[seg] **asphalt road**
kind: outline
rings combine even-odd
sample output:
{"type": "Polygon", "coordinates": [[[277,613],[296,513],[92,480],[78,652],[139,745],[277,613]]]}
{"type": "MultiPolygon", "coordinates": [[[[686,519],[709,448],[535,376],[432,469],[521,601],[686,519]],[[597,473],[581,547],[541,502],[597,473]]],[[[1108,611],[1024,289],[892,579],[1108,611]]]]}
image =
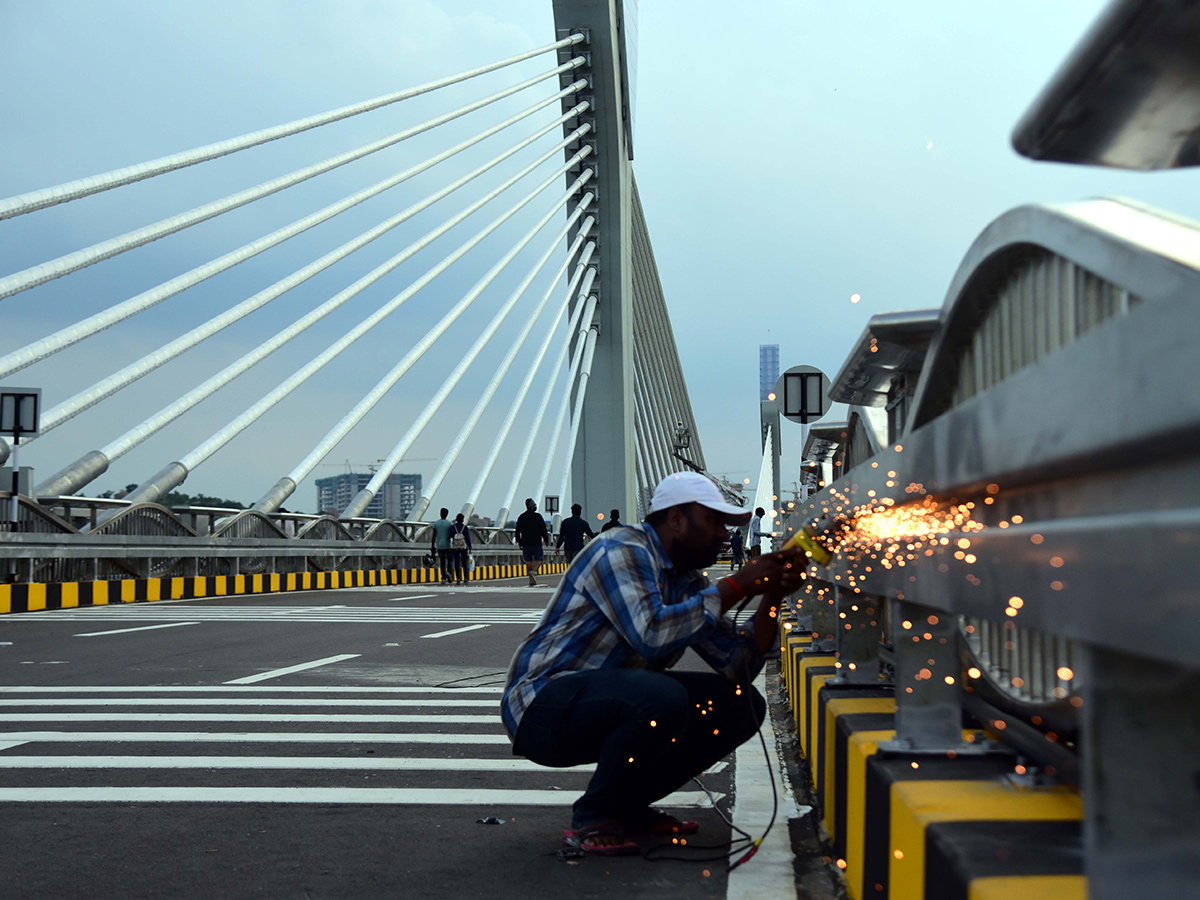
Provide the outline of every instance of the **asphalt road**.
{"type": "MultiPolygon", "coordinates": [[[[721,862],[557,858],[572,802],[587,782],[587,771],[543,769],[513,757],[498,716],[499,687],[513,650],[539,616],[552,591],[515,583],[452,588],[428,585],[125,605],[0,617],[0,813],[5,837],[0,896],[9,900],[49,897],[191,898],[562,897],[725,897],[726,880],[721,862]],[[479,824],[487,816],[504,824],[479,824]]],[[[727,841],[730,832],[712,808],[686,809],[703,830],[680,855],[707,855],[693,845],[727,841]]],[[[733,768],[729,762],[704,778],[728,810],[733,768]]],[[[684,791],[675,801],[709,805],[699,791],[684,791]]]]}

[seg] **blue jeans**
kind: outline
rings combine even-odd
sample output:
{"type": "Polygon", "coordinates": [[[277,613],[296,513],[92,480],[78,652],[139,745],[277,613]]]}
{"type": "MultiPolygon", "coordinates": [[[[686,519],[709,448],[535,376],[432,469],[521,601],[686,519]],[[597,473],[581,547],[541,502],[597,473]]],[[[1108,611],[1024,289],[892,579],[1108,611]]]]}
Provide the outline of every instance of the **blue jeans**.
{"type": "Polygon", "coordinates": [[[755,734],[765,717],[766,703],[750,684],[736,685],[717,673],[689,672],[660,673],[641,669],[605,669],[563,674],[547,683],[524,712],[514,744],[514,752],[544,766],[564,767],[594,762],[598,765],[586,791],[573,806],[573,828],[612,819],[632,827],[645,818],[648,806],[675,791],[755,734]]]}

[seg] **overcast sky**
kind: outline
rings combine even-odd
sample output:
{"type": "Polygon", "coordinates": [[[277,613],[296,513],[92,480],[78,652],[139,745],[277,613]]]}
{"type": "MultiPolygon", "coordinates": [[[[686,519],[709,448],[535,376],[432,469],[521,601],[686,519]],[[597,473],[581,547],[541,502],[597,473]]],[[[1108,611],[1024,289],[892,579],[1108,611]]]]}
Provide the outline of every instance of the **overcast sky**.
{"type": "MultiPolygon", "coordinates": [[[[961,257],[987,223],[1015,205],[1118,194],[1200,218],[1200,176],[1190,172],[1138,174],[1029,162],[1010,150],[1011,128],[1104,5],[1100,0],[885,3],[877,0],[721,2],[646,0],[640,6],[634,166],[706,456],[712,471],[738,479],[758,474],[757,361],[759,343],[780,343],[782,366],[813,363],[833,377],[872,314],[940,305],[961,257]]],[[[549,0],[434,2],[427,0],[81,2],[0,0],[0,195],[5,196],[116,168],[411,86],[548,43],[555,37],[549,0]]],[[[549,68],[551,56],[298,137],[76,203],[0,223],[0,274],[7,274],[386,135],[549,68]]],[[[0,303],[0,354],[165,280],[414,163],[498,121],[499,112],[482,112],[244,209],[0,303]]],[[[550,190],[507,227],[192,475],[183,488],[253,502],[284,474],[553,202],[550,190]]],[[[554,118],[548,111],[417,179],[93,339],[4,381],[43,387],[51,406],[415,201],[554,118]]],[[[534,148],[461,193],[34,444],[23,458],[41,477],[110,440],[376,265],[537,155],[534,148]]],[[[201,441],[482,226],[500,208],[478,216],[119,462],[90,491],[139,482],[201,441]]],[[[382,458],[551,238],[561,216],[315,473],[320,477],[382,458]]],[[[547,281],[541,278],[401,467],[429,475],[547,281]]],[[[434,504],[458,507],[525,368],[519,362],[434,504]]],[[[493,516],[520,446],[509,440],[479,510],[493,516]]],[[[799,426],[784,432],[785,483],[798,463],[799,426]]],[[[536,87],[501,106],[510,116],[550,92],[536,87]]],[[[287,506],[312,511],[316,500],[310,478],[287,506]]],[[[533,491],[537,464],[519,490],[533,491]]]]}

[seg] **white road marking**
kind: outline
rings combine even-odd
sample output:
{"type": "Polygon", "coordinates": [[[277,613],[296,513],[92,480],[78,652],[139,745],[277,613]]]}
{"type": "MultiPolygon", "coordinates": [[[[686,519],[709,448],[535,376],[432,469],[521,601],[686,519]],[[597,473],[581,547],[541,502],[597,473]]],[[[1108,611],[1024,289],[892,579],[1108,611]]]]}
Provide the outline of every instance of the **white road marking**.
{"type": "Polygon", "coordinates": [[[229,685],[238,685],[251,684],[293,673],[323,666],[361,656],[361,654],[341,654],[309,662],[269,671],[224,682],[229,685]]]}
{"type": "MultiPolygon", "coordinates": [[[[727,883],[727,900],[759,900],[766,897],[796,897],[794,859],[789,833],[788,821],[808,813],[812,807],[797,807],[786,778],[779,775],[782,770],[773,725],[769,718],[764,724],[766,742],[773,758],[773,775],[762,756],[760,742],[752,738],[739,747],[735,756],[735,802],[732,812],[733,824],[756,837],[762,835],[771,819],[774,806],[771,778],[778,777],[782,783],[778,789],[779,812],[774,826],[766,836],[753,860],[730,873],[727,883]]],[[[761,671],[754,685],[766,698],[765,673],[761,671]]]]}
{"type": "Polygon", "coordinates": [[[0,751],[11,749],[23,745],[27,741],[10,741],[6,742],[0,742],[0,751]]]}
{"type": "Polygon", "coordinates": [[[136,632],[200,624],[199,622],[191,621],[176,622],[122,629],[109,630],[98,632],[82,633],[74,635],[76,637],[88,637],[103,636],[136,632]]]}
{"type": "Polygon", "coordinates": [[[545,774],[567,772],[586,772],[595,770],[593,764],[551,770],[521,758],[466,758],[390,757],[366,759],[350,759],[339,757],[175,756],[0,756],[4,769],[224,769],[399,771],[541,772],[545,774]]]}
{"type": "Polygon", "coordinates": [[[500,694],[503,689],[499,687],[456,687],[382,686],[349,686],[335,685],[301,686],[245,685],[224,684],[220,685],[133,685],[111,686],[0,686],[0,693],[115,693],[138,692],[255,693],[273,694],[278,693],[363,693],[434,694],[477,693],[500,694]]]}
{"type": "MultiPolygon", "coordinates": [[[[431,805],[465,805],[483,808],[509,808],[515,806],[570,807],[577,797],[571,791],[470,789],[306,788],[200,787],[41,787],[37,788],[0,788],[0,802],[72,802],[165,803],[182,802],[431,805]]],[[[676,792],[660,802],[667,808],[704,808],[710,805],[704,792],[676,792]]]]}
{"type": "Polygon", "coordinates": [[[407,595],[384,598],[389,602],[404,600],[426,599],[432,597],[439,596],[436,594],[419,594],[417,595],[407,595]]]}
{"type": "Polygon", "coordinates": [[[80,621],[96,624],[169,622],[181,621],[204,622],[212,621],[365,624],[458,624],[477,623],[533,625],[540,620],[545,608],[520,608],[373,606],[244,606],[210,605],[175,608],[156,603],[115,606],[97,606],[24,613],[4,617],[4,624],[40,624],[80,621]]]}
{"type": "Polygon", "coordinates": [[[477,624],[439,632],[419,636],[424,639],[437,638],[459,634],[476,630],[488,627],[488,624],[477,624]]]}
{"type": "MultiPolygon", "coordinates": [[[[0,707],[27,707],[38,708],[92,706],[110,707],[119,706],[203,706],[207,707],[224,706],[299,706],[403,707],[451,708],[456,707],[495,707],[495,699],[433,699],[297,698],[254,697],[174,698],[95,697],[83,698],[0,698],[0,707]]],[[[4,714],[0,708],[0,718],[4,714]]]]}
{"type": "Polygon", "coordinates": [[[426,714],[328,714],[210,713],[6,713],[0,716],[0,723],[31,722],[259,722],[353,723],[497,724],[499,717],[498,713],[489,715],[444,715],[434,716],[426,714]]]}
{"type": "Polygon", "coordinates": [[[0,742],[13,741],[44,743],[105,742],[167,743],[184,742],[259,743],[300,743],[459,744],[510,744],[509,738],[502,734],[367,733],[245,732],[118,732],[96,731],[72,732],[52,731],[0,732],[0,742]]]}

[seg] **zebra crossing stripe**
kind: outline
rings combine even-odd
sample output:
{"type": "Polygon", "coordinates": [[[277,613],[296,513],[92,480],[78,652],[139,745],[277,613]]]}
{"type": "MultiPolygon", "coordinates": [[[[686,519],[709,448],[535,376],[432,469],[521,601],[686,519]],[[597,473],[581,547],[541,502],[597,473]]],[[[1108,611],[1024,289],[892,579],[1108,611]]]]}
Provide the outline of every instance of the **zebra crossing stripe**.
{"type": "MultiPolygon", "coordinates": [[[[546,768],[521,758],[471,758],[389,757],[374,759],[355,759],[339,757],[181,756],[4,756],[2,760],[4,769],[225,769],[308,770],[331,771],[341,770],[368,771],[533,772],[548,773],[546,768]]],[[[594,764],[554,769],[556,773],[594,771],[594,764]]]]}
{"type": "Polygon", "coordinates": [[[202,706],[206,707],[227,706],[253,707],[274,706],[304,706],[321,707],[340,706],[363,707],[409,707],[426,708],[495,707],[495,699],[430,699],[278,698],[271,697],[167,698],[94,697],[82,698],[0,698],[0,707],[27,707],[40,708],[90,706],[95,707],[140,706],[202,706]]]}
{"type": "Polygon", "coordinates": [[[270,722],[362,724],[373,723],[414,724],[498,724],[499,715],[461,715],[457,714],[433,716],[425,714],[339,714],[207,713],[5,713],[0,719],[3,723],[36,722],[65,722],[69,723],[94,722],[270,722]]]}
{"type": "Polygon", "coordinates": [[[178,685],[50,686],[0,686],[0,694],[11,693],[69,693],[73,694],[100,693],[177,692],[182,693],[249,694],[310,693],[438,694],[461,694],[476,693],[499,694],[503,689],[499,687],[444,687],[320,685],[316,686],[222,685],[178,685]]]}
{"type": "MultiPolygon", "coordinates": [[[[576,798],[572,791],[430,788],[214,787],[36,787],[32,788],[0,788],[0,802],[228,803],[365,804],[398,805],[466,805],[484,807],[537,806],[570,807],[576,798]]],[[[709,806],[708,797],[702,792],[675,792],[662,801],[662,805],[672,808],[700,808],[709,806]]]]}
{"type": "Polygon", "coordinates": [[[504,734],[379,733],[289,732],[175,732],[54,731],[0,732],[0,742],[48,743],[104,742],[171,743],[343,743],[408,744],[491,744],[508,746],[511,740],[504,734]]]}

